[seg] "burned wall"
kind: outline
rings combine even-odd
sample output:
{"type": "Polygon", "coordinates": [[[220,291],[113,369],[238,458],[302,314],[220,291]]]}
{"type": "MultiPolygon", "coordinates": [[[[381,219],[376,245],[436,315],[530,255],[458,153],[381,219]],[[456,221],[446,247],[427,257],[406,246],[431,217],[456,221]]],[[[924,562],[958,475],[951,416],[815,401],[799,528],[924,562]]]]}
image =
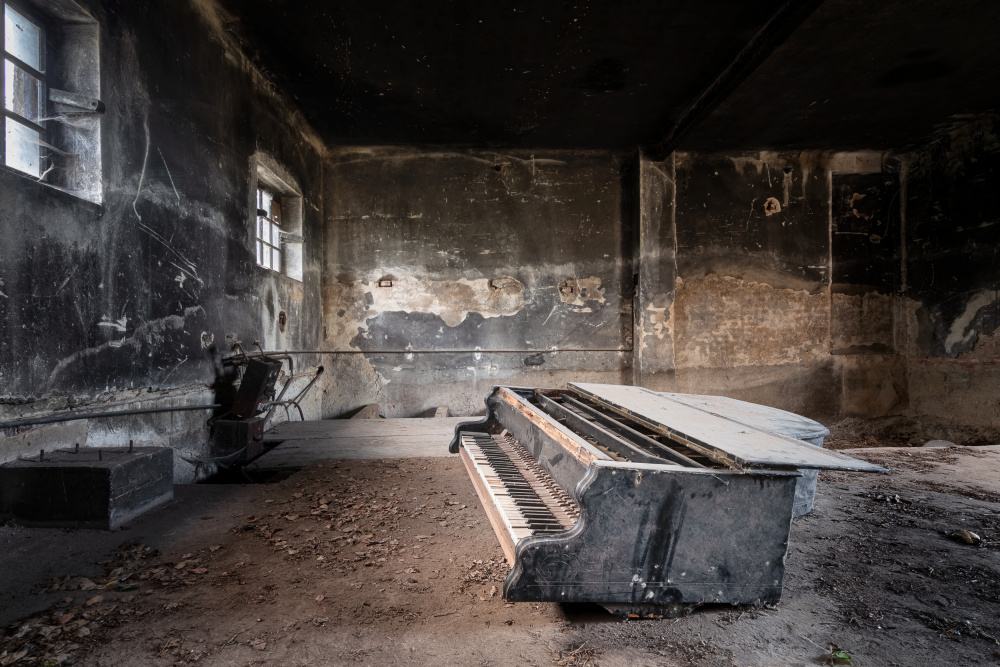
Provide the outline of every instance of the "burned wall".
{"type": "Polygon", "coordinates": [[[827,419],[848,414],[884,414],[904,408],[906,398],[904,366],[893,344],[895,287],[899,270],[898,237],[898,180],[878,153],[760,152],[727,154],[677,153],[663,163],[643,164],[644,173],[661,175],[661,183],[643,179],[640,220],[641,246],[655,250],[654,258],[644,250],[639,254],[640,312],[658,317],[641,319],[643,350],[636,363],[658,354],[656,368],[646,365],[641,374],[643,385],[655,389],[727,395],[827,419]]]}
{"type": "Polygon", "coordinates": [[[905,240],[908,363],[914,408],[920,414],[946,421],[959,421],[968,425],[997,427],[997,402],[1000,391],[1000,354],[997,343],[1000,314],[1000,269],[997,259],[997,226],[1000,222],[1000,201],[995,194],[1000,184],[1000,118],[991,115],[961,122],[941,130],[935,140],[907,157],[906,181],[905,240]]]}
{"type": "Polygon", "coordinates": [[[607,152],[487,152],[378,148],[346,150],[333,154],[325,166],[326,258],[323,289],[326,348],[341,353],[328,355],[334,384],[328,391],[323,413],[334,416],[369,402],[378,402],[385,416],[417,416],[440,405],[449,405],[455,414],[481,413],[484,398],[495,383],[558,387],[569,380],[621,383],[627,381],[631,330],[631,213],[623,184],[633,177],[630,160],[607,152]]]}
{"type": "MultiPolygon", "coordinates": [[[[321,340],[320,294],[322,146],[288,104],[243,55],[212,0],[163,3],[139,3],[110,0],[80,0],[99,25],[102,118],[102,204],[95,204],[0,168],[0,325],[3,329],[0,345],[0,418],[44,414],[55,409],[92,404],[138,406],[211,403],[213,374],[205,349],[212,342],[224,350],[227,336],[248,346],[257,338],[268,348],[316,348],[321,340]],[[253,178],[256,156],[263,155],[284,167],[303,194],[304,280],[294,281],[255,266],[253,244],[253,178]],[[286,312],[286,326],[278,327],[280,311],[286,312]]],[[[206,413],[178,413],[172,417],[42,428],[6,434],[0,457],[6,459],[42,444],[118,444],[132,439],[145,444],[175,444],[190,460],[203,455],[206,413]]],[[[178,478],[191,477],[194,467],[178,460],[178,478]]]]}

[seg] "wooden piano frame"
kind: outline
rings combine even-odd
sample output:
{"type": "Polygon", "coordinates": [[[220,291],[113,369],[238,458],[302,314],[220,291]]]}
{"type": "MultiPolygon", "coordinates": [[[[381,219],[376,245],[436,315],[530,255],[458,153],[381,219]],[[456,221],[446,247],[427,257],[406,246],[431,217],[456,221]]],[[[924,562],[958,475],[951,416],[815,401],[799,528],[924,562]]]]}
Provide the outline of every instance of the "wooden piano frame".
{"type": "MultiPolygon", "coordinates": [[[[462,433],[510,433],[579,505],[579,521],[568,531],[527,536],[514,544],[467,454],[463,458],[512,568],[503,586],[503,596],[510,601],[597,602],[621,613],[654,613],[696,603],[774,603],[780,599],[798,470],[793,464],[763,469],[686,433],[605,400],[590,390],[611,385],[570,385],[570,390],[496,387],[486,399],[487,414],[481,421],[459,424],[449,451],[460,453],[462,433]]],[[[807,447],[832,456],[813,467],[880,471],[876,466],[794,440],[766,432],[767,442],[778,447],[807,447]]],[[[714,428],[732,428],[732,424],[715,424],[725,417],[703,413],[714,428]]],[[[754,439],[761,434],[737,423],[738,432],[754,439]]],[[[634,393],[642,388],[624,387],[634,393]]]]}

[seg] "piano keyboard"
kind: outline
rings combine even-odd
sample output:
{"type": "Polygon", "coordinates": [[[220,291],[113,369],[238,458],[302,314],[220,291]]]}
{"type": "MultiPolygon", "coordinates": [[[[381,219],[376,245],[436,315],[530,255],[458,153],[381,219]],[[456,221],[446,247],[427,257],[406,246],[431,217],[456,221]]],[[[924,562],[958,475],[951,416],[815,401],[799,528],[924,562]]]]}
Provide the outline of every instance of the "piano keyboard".
{"type": "Polygon", "coordinates": [[[521,539],[533,535],[566,531],[574,526],[579,517],[579,508],[572,499],[533,458],[527,450],[508,434],[494,435],[478,433],[461,433],[462,457],[476,485],[477,491],[510,562],[514,562],[513,549],[521,539]]]}

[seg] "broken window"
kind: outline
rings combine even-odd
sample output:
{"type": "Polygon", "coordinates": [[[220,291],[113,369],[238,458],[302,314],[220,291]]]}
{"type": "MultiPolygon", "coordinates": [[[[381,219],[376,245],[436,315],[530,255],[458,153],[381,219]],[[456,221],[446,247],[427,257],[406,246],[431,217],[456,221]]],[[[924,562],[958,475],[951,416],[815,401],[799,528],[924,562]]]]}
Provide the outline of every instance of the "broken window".
{"type": "Polygon", "coordinates": [[[302,234],[303,220],[301,195],[295,180],[284,168],[269,157],[261,153],[255,156],[256,170],[254,232],[253,239],[257,265],[274,271],[298,281],[302,280],[303,239],[302,234]]]}
{"type": "Polygon", "coordinates": [[[263,186],[257,186],[257,198],[256,260],[258,265],[278,272],[282,272],[281,229],[281,205],[280,196],[263,186]]]}
{"type": "Polygon", "coordinates": [[[105,106],[100,102],[99,29],[97,22],[72,0],[0,0],[3,15],[2,48],[3,113],[0,119],[0,164],[45,184],[96,203],[102,201],[100,118],[105,106]]]}
{"type": "Polygon", "coordinates": [[[38,178],[42,173],[45,128],[40,125],[45,109],[45,32],[40,20],[32,17],[21,7],[16,8],[10,2],[4,2],[3,45],[4,130],[3,135],[4,165],[38,178]]]}

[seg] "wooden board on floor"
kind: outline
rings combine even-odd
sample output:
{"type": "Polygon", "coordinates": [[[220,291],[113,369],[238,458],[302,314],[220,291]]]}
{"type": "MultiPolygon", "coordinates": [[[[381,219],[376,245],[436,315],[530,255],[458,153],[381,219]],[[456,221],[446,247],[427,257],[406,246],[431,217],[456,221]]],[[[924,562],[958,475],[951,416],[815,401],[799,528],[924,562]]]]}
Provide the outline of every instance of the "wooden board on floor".
{"type": "Polygon", "coordinates": [[[278,425],[265,433],[264,441],[272,443],[287,440],[324,439],[347,437],[392,437],[408,435],[437,435],[446,432],[449,442],[454,433],[455,426],[460,423],[477,421],[478,417],[452,417],[450,418],[407,418],[385,419],[339,419],[298,422],[286,422],[278,425]]]}
{"type": "Polygon", "coordinates": [[[476,420],[473,417],[455,418],[329,420],[283,423],[265,435],[273,442],[280,441],[279,445],[255,461],[260,468],[273,470],[300,469],[315,461],[331,459],[377,459],[451,456],[447,450],[457,424],[476,420]]]}

